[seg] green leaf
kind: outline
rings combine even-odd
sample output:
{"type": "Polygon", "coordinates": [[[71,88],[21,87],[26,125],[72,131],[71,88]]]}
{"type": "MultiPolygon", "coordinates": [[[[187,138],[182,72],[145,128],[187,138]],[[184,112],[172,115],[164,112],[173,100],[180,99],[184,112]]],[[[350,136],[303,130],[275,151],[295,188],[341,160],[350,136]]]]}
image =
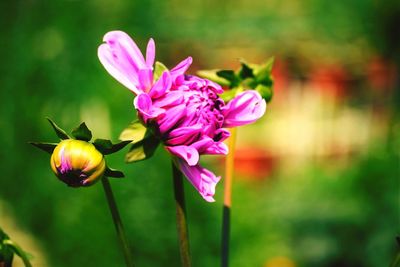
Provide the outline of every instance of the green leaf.
{"type": "Polygon", "coordinates": [[[233,70],[219,70],[221,71],[217,71],[216,73],[218,76],[223,78],[229,81],[230,82],[229,87],[232,88],[233,88],[239,85],[240,81],[239,76],[238,78],[233,70]]]}
{"type": "Polygon", "coordinates": [[[163,72],[168,70],[168,69],[163,63],[156,61],[154,71],[154,80],[156,81],[162,76],[163,72]]]}
{"type": "Polygon", "coordinates": [[[131,147],[129,151],[126,155],[125,160],[128,163],[140,161],[151,157],[154,153],[158,146],[160,142],[161,141],[148,131],[144,139],[138,142],[134,143],[131,147]]]}
{"type": "Polygon", "coordinates": [[[134,140],[134,142],[138,142],[142,140],[145,136],[146,134],[147,128],[141,124],[138,120],[131,122],[128,126],[128,127],[123,130],[119,137],[119,139],[124,141],[127,140],[134,140]]]}
{"type": "Polygon", "coordinates": [[[54,149],[57,145],[56,143],[50,143],[34,142],[28,142],[32,145],[50,154],[52,154],[54,149]]]}
{"type": "Polygon", "coordinates": [[[254,74],[256,78],[257,82],[265,85],[270,86],[272,85],[272,78],[271,73],[274,61],[274,58],[272,57],[264,64],[255,70],[254,74]]]}
{"type": "Polygon", "coordinates": [[[260,84],[254,89],[258,92],[259,92],[262,97],[267,103],[271,101],[273,95],[273,91],[271,86],[267,86],[262,84],[260,84]]]}
{"type": "Polygon", "coordinates": [[[230,85],[230,81],[217,75],[217,72],[220,70],[201,70],[196,73],[199,75],[199,76],[210,80],[217,83],[222,86],[228,86],[230,85]]]}
{"type": "Polygon", "coordinates": [[[244,80],[248,78],[252,78],[254,77],[253,70],[246,62],[242,60],[241,63],[241,68],[239,70],[238,74],[241,79],[244,80]]]}
{"type": "Polygon", "coordinates": [[[56,124],[49,118],[47,118],[47,119],[50,123],[57,135],[60,139],[71,139],[67,133],[56,124]]]}
{"type": "Polygon", "coordinates": [[[79,126],[72,130],[72,134],[76,139],[86,141],[90,141],[92,137],[92,133],[91,132],[88,128],[84,122],[82,122],[79,126]]]}
{"type": "Polygon", "coordinates": [[[110,177],[117,178],[121,178],[125,177],[123,173],[124,172],[122,172],[118,170],[107,167],[104,174],[105,176],[110,177]]]}
{"type": "Polygon", "coordinates": [[[122,149],[128,144],[132,142],[132,140],[121,141],[121,142],[114,144],[109,140],[103,139],[96,139],[93,143],[93,144],[96,148],[98,150],[104,155],[106,155],[114,153],[122,149]]]}

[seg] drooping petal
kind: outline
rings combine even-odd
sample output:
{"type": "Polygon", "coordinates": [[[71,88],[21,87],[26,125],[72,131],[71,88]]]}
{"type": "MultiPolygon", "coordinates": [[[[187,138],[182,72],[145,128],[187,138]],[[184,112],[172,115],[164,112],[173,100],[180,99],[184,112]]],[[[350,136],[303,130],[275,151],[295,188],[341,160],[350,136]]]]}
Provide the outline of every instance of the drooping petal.
{"type": "Polygon", "coordinates": [[[189,57],[182,61],[170,71],[172,80],[175,80],[177,76],[183,75],[192,63],[192,57],[189,57]]]}
{"type": "Polygon", "coordinates": [[[223,109],[223,113],[225,118],[224,122],[223,127],[234,127],[251,123],[257,120],[262,117],[266,110],[266,102],[262,99],[261,95],[257,92],[253,90],[249,90],[240,94],[230,101],[223,109]]]}
{"type": "MultiPolygon", "coordinates": [[[[149,93],[149,96],[153,99],[159,98],[159,97],[163,96],[166,91],[166,90],[170,89],[171,85],[171,80],[170,75],[168,71],[165,71],[156,83],[154,84],[149,93]]],[[[170,96],[166,96],[167,99],[170,96]]]]}
{"type": "Polygon", "coordinates": [[[165,146],[166,149],[172,154],[182,159],[184,159],[189,166],[193,166],[197,164],[199,161],[199,154],[197,150],[194,147],[190,146],[165,146]]]}
{"type": "Polygon", "coordinates": [[[134,99],[134,105],[137,110],[138,110],[140,116],[145,123],[147,123],[147,120],[150,119],[155,118],[165,112],[163,109],[155,107],[152,105],[152,101],[149,95],[144,93],[139,95],[134,99]]]}
{"type": "Polygon", "coordinates": [[[206,169],[199,165],[190,166],[183,160],[177,157],[176,162],[178,167],[205,200],[209,202],[213,202],[215,201],[213,197],[215,193],[215,188],[220,179],[220,177],[215,176],[212,172],[206,169]]]}
{"type": "Polygon", "coordinates": [[[150,39],[147,46],[146,51],[146,65],[149,66],[153,66],[155,58],[155,44],[153,39],[151,37],[150,39]]]}

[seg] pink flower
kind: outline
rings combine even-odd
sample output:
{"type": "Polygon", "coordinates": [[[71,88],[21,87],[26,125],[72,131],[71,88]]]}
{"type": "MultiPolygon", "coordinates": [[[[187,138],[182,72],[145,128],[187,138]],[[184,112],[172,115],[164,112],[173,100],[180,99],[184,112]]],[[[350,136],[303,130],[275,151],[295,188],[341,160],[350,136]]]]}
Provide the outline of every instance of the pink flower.
{"type": "Polygon", "coordinates": [[[173,156],[174,162],[206,201],[214,202],[215,187],[220,178],[210,171],[202,167],[199,163],[200,156],[207,154],[228,154],[228,147],[222,142],[229,137],[229,132],[223,127],[234,127],[251,123],[257,120],[265,113],[266,103],[256,91],[245,91],[226,104],[219,96],[223,91],[219,85],[208,80],[185,74],[192,62],[192,58],[188,57],[171,70],[164,72],[158,80],[154,81],[152,72],[155,55],[155,47],[152,38],[147,46],[146,61],[132,39],[125,33],[118,31],[106,33],[104,39],[105,43],[99,47],[98,54],[101,62],[110,74],[137,95],[133,103],[138,112],[138,116],[146,127],[151,127],[152,131],[163,143],[165,147],[173,156]]]}

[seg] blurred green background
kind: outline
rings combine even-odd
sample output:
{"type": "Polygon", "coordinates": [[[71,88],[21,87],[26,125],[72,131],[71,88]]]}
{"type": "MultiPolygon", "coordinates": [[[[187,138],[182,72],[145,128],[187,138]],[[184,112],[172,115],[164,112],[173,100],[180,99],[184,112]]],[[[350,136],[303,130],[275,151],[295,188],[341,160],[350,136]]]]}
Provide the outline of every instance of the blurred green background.
{"type": "MultiPolygon", "coordinates": [[[[117,140],[119,133],[135,117],[132,94],[105,72],[97,57],[97,48],[106,32],[117,29],[127,31],[143,49],[150,36],[156,40],[158,60],[171,67],[189,55],[194,57],[191,73],[199,69],[226,68],[237,69],[239,57],[259,64],[274,55],[275,96],[262,121],[239,130],[232,216],[231,266],[280,267],[345,266],[380,267],[389,265],[397,249],[395,238],[399,233],[400,161],[399,81],[400,53],[400,1],[341,0],[335,1],[312,0],[190,1],[66,0],[48,1],[0,1],[0,94],[2,101],[0,108],[1,169],[3,174],[0,180],[0,224],[9,235],[34,255],[33,266],[123,266],[123,259],[118,249],[114,229],[101,186],[73,190],[59,182],[50,171],[49,156],[28,145],[28,141],[58,141],[44,117],[49,116],[65,129],[71,129],[84,119],[97,137],[117,140]]],[[[111,181],[121,212],[137,266],[179,266],[170,164],[166,152],[160,148],[151,160],[130,165],[123,163],[123,153],[108,157],[109,165],[125,171],[126,179],[111,181]]],[[[194,266],[218,266],[222,201],[222,182],[218,186],[215,203],[206,203],[190,185],[186,183],[187,208],[194,266]]],[[[217,173],[223,175],[223,157],[205,159],[205,164],[217,173]]]]}

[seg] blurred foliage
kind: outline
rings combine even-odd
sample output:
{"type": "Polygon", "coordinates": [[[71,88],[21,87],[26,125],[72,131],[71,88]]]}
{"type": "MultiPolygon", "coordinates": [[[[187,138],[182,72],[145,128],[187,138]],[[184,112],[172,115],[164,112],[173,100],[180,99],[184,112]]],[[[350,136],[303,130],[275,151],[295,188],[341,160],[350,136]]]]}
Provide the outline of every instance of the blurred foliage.
{"type": "MultiPolygon", "coordinates": [[[[116,139],[123,128],[135,118],[131,93],[110,77],[98,62],[96,50],[104,33],[110,30],[121,29],[131,34],[141,47],[150,36],[156,40],[158,60],[170,67],[191,54],[195,60],[192,71],[201,68],[236,68],[237,58],[242,57],[257,63],[274,54],[295,56],[320,65],[325,61],[338,61],[356,65],[378,54],[400,66],[399,31],[400,5],[398,1],[328,1],[317,0],[295,1],[258,0],[248,1],[193,1],[186,3],[176,0],[156,1],[59,0],[55,1],[21,0],[0,2],[0,46],[0,96],[3,100],[0,109],[1,170],[3,175],[0,179],[0,199],[10,205],[20,227],[30,232],[44,247],[51,266],[121,266],[123,259],[119,252],[111,218],[100,186],[74,190],[65,186],[51,173],[47,155],[28,145],[28,141],[49,140],[53,135],[44,118],[50,115],[68,130],[82,120],[101,138],[116,139]]],[[[377,139],[365,155],[354,155],[346,168],[338,168],[336,160],[311,161],[295,171],[290,171],[291,163],[283,166],[268,179],[256,182],[238,181],[234,188],[232,251],[232,266],[261,266],[277,256],[289,258],[299,266],[358,266],[373,267],[388,266],[394,256],[396,246],[394,237],[399,233],[399,139],[398,118],[392,115],[387,139],[377,139]]],[[[127,178],[111,181],[121,212],[137,266],[178,266],[179,258],[176,234],[170,163],[167,154],[159,149],[151,160],[125,166],[123,153],[107,157],[108,164],[124,171],[127,178]]],[[[205,203],[187,182],[186,192],[193,261],[196,266],[218,266],[222,191],[219,185],[216,204],[205,203]]],[[[385,110],[399,110],[399,89],[388,92],[385,110]]],[[[292,66],[300,73],[308,71],[305,65],[292,66]]],[[[370,98],[360,97],[366,106],[371,105],[370,98]]]]}

